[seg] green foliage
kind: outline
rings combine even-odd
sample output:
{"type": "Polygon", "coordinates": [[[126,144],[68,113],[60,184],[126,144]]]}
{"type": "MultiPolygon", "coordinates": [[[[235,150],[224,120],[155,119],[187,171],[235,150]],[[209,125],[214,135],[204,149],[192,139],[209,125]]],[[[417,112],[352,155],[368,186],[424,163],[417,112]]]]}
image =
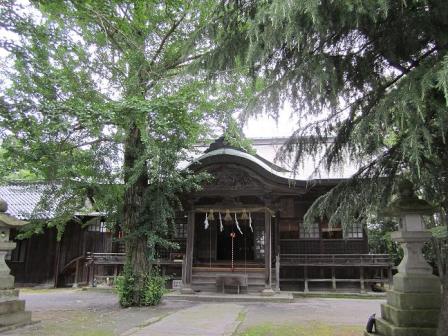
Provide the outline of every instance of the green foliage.
{"type": "Polygon", "coordinates": [[[221,8],[222,19],[211,29],[217,46],[210,54],[210,67],[221,70],[244,66],[253,79],[256,95],[246,114],[265,113],[276,114],[285,100],[291,103],[302,124],[284,147],[283,158],[292,162],[297,170],[311,155],[317,162],[314,177],[319,178],[319,171],[338,169],[350,162],[359,169],[351,181],[341,182],[335,190],[320,198],[310,209],[306,218],[308,223],[318,217],[327,217],[333,223],[351,223],[361,216],[367,218],[385,205],[393,192],[399,176],[406,175],[429,201],[447,208],[448,158],[446,148],[448,113],[447,77],[448,69],[448,22],[448,3],[443,0],[424,2],[416,0],[402,1],[353,1],[290,1],[275,0],[251,2],[225,2],[221,8]]]}
{"type": "Polygon", "coordinates": [[[117,279],[116,284],[116,288],[119,298],[119,302],[122,307],[137,306],[151,306],[158,305],[161,301],[163,295],[166,291],[166,278],[160,275],[157,269],[153,269],[150,274],[135,274],[129,264],[126,264],[123,272],[117,279]],[[142,286],[137,285],[141,282],[142,286]]]}
{"type": "Polygon", "coordinates": [[[135,297],[139,297],[141,295],[135,293],[135,288],[136,280],[131,268],[127,265],[125,265],[123,273],[117,277],[115,284],[119,299],[119,302],[122,307],[128,307],[134,304],[135,297]]]}
{"type": "Polygon", "coordinates": [[[251,154],[256,154],[255,149],[253,148],[250,140],[244,137],[243,133],[241,129],[233,118],[229,118],[226,129],[224,134],[224,138],[227,143],[234,147],[242,149],[247,152],[251,154]]]}
{"type": "Polygon", "coordinates": [[[368,234],[369,252],[377,254],[389,254],[391,260],[395,265],[399,264],[403,256],[403,251],[396,242],[392,241],[391,236],[391,232],[397,231],[398,227],[397,223],[393,221],[384,219],[380,220],[377,219],[376,223],[368,225],[368,234]]]}
{"type": "Polygon", "coordinates": [[[166,291],[166,278],[158,274],[153,272],[150,276],[146,278],[141,301],[143,306],[152,306],[156,305],[160,303],[163,295],[166,291]]]}
{"type": "MultiPolygon", "coordinates": [[[[192,144],[208,139],[221,122],[244,105],[249,92],[239,89],[240,85],[228,79],[233,75],[224,73],[210,81],[208,75],[198,66],[211,47],[206,28],[213,20],[217,3],[213,0],[175,1],[77,1],[71,0],[18,2],[7,0],[0,3],[1,29],[6,32],[0,40],[0,48],[8,54],[8,66],[0,69],[1,77],[7,79],[0,83],[0,137],[3,141],[5,175],[27,169],[49,184],[45,198],[41,203],[41,210],[56,205],[56,217],[47,225],[57,228],[60,239],[66,223],[83,203],[86,195],[93,195],[97,209],[122,226],[133,277],[149,272],[157,247],[170,245],[166,239],[176,211],[181,209],[178,193],[197,189],[205,175],[193,176],[187,171],[180,171],[181,163],[191,161],[192,144]],[[233,93],[243,98],[233,101],[233,93]]],[[[43,231],[46,224],[36,219],[28,228],[26,236],[43,231]]]]}

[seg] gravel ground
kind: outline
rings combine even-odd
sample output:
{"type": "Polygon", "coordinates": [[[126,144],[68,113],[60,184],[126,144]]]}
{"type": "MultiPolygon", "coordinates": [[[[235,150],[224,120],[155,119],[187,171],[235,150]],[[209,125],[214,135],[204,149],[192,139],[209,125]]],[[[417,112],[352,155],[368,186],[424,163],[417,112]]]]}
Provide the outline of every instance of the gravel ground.
{"type": "Polygon", "coordinates": [[[110,291],[102,290],[57,289],[49,290],[21,290],[20,298],[26,300],[26,310],[32,311],[32,320],[41,322],[33,325],[4,333],[6,335],[41,336],[45,335],[64,336],[102,336],[119,335],[128,330],[145,324],[149,320],[159,317],[163,317],[179,310],[191,307],[194,303],[183,301],[167,301],[156,307],[120,308],[115,294],[110,291]]]}
{"type": "MultiPolygon", "coordinates": [[[[119,307],[116,295],[110,291],[102,290],[58,289],[34,290],[21,290],[20,298],[26,300],[26,310],[32,311],[33,320],[40,320],[37,324],[4,333],[4,335],[42,336],[47,335],[62,336],[106,336],[138,333],[143,335],[141,331],[153,328],[143,327],[161,318],[160,324],[166,323],[170,320],[176,320],[177,311],[180,317],[187,308],[192,308],[191,312],[199,311],[206,312],[205,303],[168,300],[156,307],[130,308],[123,309],[119,307]],[[169,320],[164,319],[169,315],[169,320]]],[[[380,304],[385,300],[305,298],[300,298],[291,303],[266,303],[240,304],[241,312],[235,314],[239,333],[261,325],[298,325],[323,324],[329,326],[335,326],[335,330],[340,326],[354,326],[362,328],[371,314],[380,312],[380,304]]],[[[199,313],[191,316],[193,323],[202,323],[201,319],[207,322],[207,314],[199,313]]],[[[185,329],[189,328],[184,322],[185,329]]],[[[183,335],[180,329],[179,335],[183,335]]]]}
{"type": "Polygon", "coordinates": [[[317,321],[331,324],[356,325],[365,325],[369,316],[374,313],[380,316],[380,304],[386,300],[346,299],[305,298],[304,298],[300,299],[296,299],[294,303],[286,304],[256,304],[246,305],[246,317],[241,327],[248,327],[262,323],[273,323],[275,324],[308,322],[317,321]]]}

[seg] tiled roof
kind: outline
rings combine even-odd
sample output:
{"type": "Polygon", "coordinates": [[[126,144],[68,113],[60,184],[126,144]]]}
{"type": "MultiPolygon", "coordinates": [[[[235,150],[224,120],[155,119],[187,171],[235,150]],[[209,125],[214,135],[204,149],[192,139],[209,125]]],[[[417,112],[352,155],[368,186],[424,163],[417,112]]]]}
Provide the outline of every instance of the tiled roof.
{"type": "MultiPolygon", "coordinates": [[[[293,180],[309,181],[315,179],[344,179],[349,178],[358,170],[360,163],[352,162],[347,158],[342,165],[329,171],[327,171],[318,165],[324,153],[325,145],[322,145],[321,153],[314,157],[308,155],[304,155],[303,162],[299,166],[296,172],[292,173],[293,164],[289,161],[275,161],[276,157],[282,146],[288,139],[287,137],[277,137],[273,138],[250,138],[253,148],[256,152],[255,158],[264,162],[273,168],[273,163],[284,170],[280,172],[278,169],[274,169],[277,173],[286,178],[293,180]]],[[[195,147],[197,151],[194,155],[194,159],[199,159],[210,146],[206,144],[199,144],[195,147]]],[[[189,163],[184,163],[184,168],[189,163]]]]}
{"type": "Polygon", "coordinates": [[[39,183],[17,183],[19,184],[1,185],[0,188],[0,197],[8,203],[8,209],[6,213],[19,219],[26,220],[33,218],[46,219],[54,218],[54,209],[48,208],[40,211],[38,206],[43,197],[45,190],[48,186],[47,184],[39,183]]]}

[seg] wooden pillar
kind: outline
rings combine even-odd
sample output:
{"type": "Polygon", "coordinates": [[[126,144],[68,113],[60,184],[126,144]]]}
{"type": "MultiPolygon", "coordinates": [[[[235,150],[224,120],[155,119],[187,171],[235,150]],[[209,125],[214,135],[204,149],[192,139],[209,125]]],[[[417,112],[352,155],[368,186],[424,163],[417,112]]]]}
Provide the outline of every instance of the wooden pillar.
{"type": "Polygon", "coordinates": [[[336,290],[336,283],[335,268],[333,265],[331,269],[332,273],[332,289],[335,290],[336,290]]]}
{"type": "Polygon", "coordinates": [[[393,282],[392,270],[392,267],[393,266],[389,265],[387,270],[388,274],[388,280],[389,290],[393,289],[392,288],[393,282]]]}
{"type": "Polygon", "coordinates": [[[192,278],[193,256],[194,239],[195,229],[195,215],[194,211],[188,211],[187,230],[187,236],[185,260],[185,267],[183,267],[183,273],[182,277],[183,281],[181,292],[185,294],[193,294],[194,292],[191,286],[192,278]]]}
{"type": "Polygon", "coordinates": [[[364,269],[361,265],[360,270],[360,285],[361,293],[364,293],[365,291],[364,274],[364,269]]]}
{"type": "Polygon", "coordinates": [[[59,269],[60,259],[60,253],[61,245],[59,240],[56,244],[55,258],[54,262],[53,275],[53,284],[54,288],[57,288],[58,286],[59,269]]]}
{"type": "Polygon", "coordinates": [[[276,258],[275,270],[276,274],[276,284],[275,291],[278,292],[280,291],[280,253],[277,253],[276,258]]]}
{"type": "Polygon", "coordinates": [[[118,264],[115,264],[114,267],[114,278],[113,283],[116,284],[116,280],[118,275],[118,264]]]}
{"type": "Polygon", "coordinates": [[[78,286],[79,269],[79,264],[80,260],[79,258],[76,262],[75,269],[75,273],[74,282],[72,287],[75,288],[79,287],[78,286]]]}
{"type": "Polygon", "coordinates": [[[305,264],[304,269],[304,292],[307,293],[309,292],[308,281],[308,268],[305,264]]]}
{"type": "Polygon", "coordinates": [[[265,288],[262,293],[265,295],[272,295],[275,293],[272,289],[272,236],[271,215],[269,211],[265,209],[265,237],[264,241],[265,245],[264,247],[265,257],[265,288]]]}
{"type": "Polygon", "coordinates": [[[91,285],[92,287],[96,287],[95,276],[95,266],[94,259],[91,264],[91,285]]]}
{"type": "Polygon", "coordinates": [[[274,243],[275,249],[276,262],[275,266],[276,276],[276,282],[275,291],[278,292],[280,291],[280,252],[281,254],[280,247],[280,234],[279,225],[280,211],[277,211],[274,223],[275,236],[274,234],[275,239],[274,243]]]}

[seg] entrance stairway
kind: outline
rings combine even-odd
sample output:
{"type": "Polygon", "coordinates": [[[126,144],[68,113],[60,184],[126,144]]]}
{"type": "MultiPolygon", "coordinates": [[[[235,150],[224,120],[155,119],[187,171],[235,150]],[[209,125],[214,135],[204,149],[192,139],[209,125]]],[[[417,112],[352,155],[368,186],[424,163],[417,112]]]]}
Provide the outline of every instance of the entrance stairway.
{"type": "MultiPolygon", "coordinates": [[[[265,287],[265,269],[262,265],[256,264],[246,264],[248,265],[237,264],[232,272],[231,265],[222,263],[223,264],[201,265],[195,265],[192,270],[192,287],[194,291],[211,292],[216,292],[219,290],[216,285],[216,280],[218,276],[230,276],[234,275],[238,276],[242,276],[246,275],[248,280],[248,288],[242,288],[242,293],[248,292],[249,293],[261,292],[265,287]]],[[[227,288],[225,293],[236,293],[237,289],[235,288],[227,288]]],[[[272,282],[274,288],[275,286],[275,271],[272,276],[272,282]]]]}

